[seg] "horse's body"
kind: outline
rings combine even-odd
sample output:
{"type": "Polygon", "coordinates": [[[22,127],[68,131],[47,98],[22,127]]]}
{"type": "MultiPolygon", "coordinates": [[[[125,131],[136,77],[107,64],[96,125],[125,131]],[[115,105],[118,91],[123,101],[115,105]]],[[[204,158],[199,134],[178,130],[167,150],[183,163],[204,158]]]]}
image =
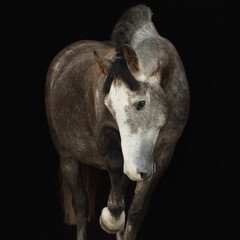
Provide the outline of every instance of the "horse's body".
{"type": "Polygon", "coordinates": [[[129,14],[133,15],[140,11],[145,14],[151,14],[150,10],[141,4],[127,12],[115,28],[115,34],[112,42],[82,41],[76,42],[63,50],[55,57],[49,69],[46,86],[46,105],[50,131],[60,157],[61,169],[63,178],[73,197],[73,204],[76,216],[78,239],[86,239],[87,197],[80,177],[79,162],[87,165],[108,171],[111,179],[111,190],[107,207],[103,209],[100,219],[101,227],[109,233],[117,233],[117,239],[135,239],[138,230],[145,214],[152,190],[169,164],[177,141],[181,135],[187,120],[189,103],[189,97],[188,86],[183,66],[175,49],[171,43],[159,35],[150,21],[142,22],[137,18],[130,23],[134,26],[134,32],[124,32],[122,25],[129,23],[129,14]],[[134,90],[134,83],[119,80],[120,73],[107,85],[110,73],[113,74],[113,66],[120,58],[125,60],[131,74],[137,81],[134,90]],[[129,178],[137,182],[134,198],[128,213],[126,226],[125,219],[123,193],[129,178]],[[140,101],[135,110],[127,110],[129,99],[135,99],[140,93],[141,99],[148,95],[144,101],[140,101]],[[127,37],[121,43],[121,37],[117,34],[122,34],[127,37]],[[115,55],[119,50],[119,43],[123,55],[115,55]],[[143,117],[137,117],[138,111],[143,117]],[[151,109],[146,103],[151,102],[151,109]],[[125,104],[122,109],[121,106],[125,100],[125,104]],[[145,116],[144,111],[149,111],[145,116]],[[146,110],[136,111],[142,108],[146,110]],[[118,28],[123,32],[119,33],[118,28]],[[149,136],[146,141],[145,136],[149,136]]]}
{"type": "MultiPolygon", "coordinates": [[[[101,54],[113,58],[115,53],[111,44],[107,42],[85,41],[80,41],[69,46],[59,53],[51,64],[48,76],[48,84],[47,105],[50,112],[49,116],[54,116],[49,118],[50,124],[56,133],[57,137],[54,141],[69,151],[73,157],[84,163],[98,168],[105,169],[104,158],[98,150],[96,139],[96,131],[100,121],[99,114],[104,115],[105,119],[111,121],[110,113],[105,110],[106,114],[102,112],[103,110],[103,102],[99,103],[100,98],[98,94],[100,95],[102,82],[98,80],[100,77],[93,55],[93,51],[96,50],[101,54]],[[54,102],[50,99],[55,100],[54,102]]],[[[102,119],[102,124],[106,121],[102,119]]]]}

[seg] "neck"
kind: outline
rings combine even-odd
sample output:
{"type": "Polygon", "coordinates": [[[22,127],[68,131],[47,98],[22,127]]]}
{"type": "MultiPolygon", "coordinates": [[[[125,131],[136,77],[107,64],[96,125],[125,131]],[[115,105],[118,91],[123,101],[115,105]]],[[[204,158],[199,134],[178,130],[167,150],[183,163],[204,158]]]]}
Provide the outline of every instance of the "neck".
{"type": "Polygon", "coordinates": [[[150,20],[149,22],[145,23],[145,24],[140,26],[134,33],[131,40],[131,45],[133,48],[135,50],[139,44],[143,41],[148,38],[155,37],[159,37],[159,35],[154,25],[150,20]]]}

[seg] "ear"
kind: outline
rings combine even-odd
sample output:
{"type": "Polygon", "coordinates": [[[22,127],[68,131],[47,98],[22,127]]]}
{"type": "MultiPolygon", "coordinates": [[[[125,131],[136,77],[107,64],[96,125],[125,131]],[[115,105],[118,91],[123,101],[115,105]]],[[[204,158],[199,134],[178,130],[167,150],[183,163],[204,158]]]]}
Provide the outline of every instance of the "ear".
{"type": "Polygon", "coordinates": [[[128,67],[131,72],[136,73],[140,71],[139,59],[135,51],[134,50],[130,45],[126,44],[122,44],[122,46],[123,50],[127,65],[128,65],[128,67]]]}
{"type": "Polygon", "coordinates": [[[99,58],[99,57],[96,51],[94,49],[93,54],[95,59],[98,65],[99,69],[102,74],[106,76],[108,73],[111,65],[111,61],[105,58],[101,58],[103,59],[99,58]]]}

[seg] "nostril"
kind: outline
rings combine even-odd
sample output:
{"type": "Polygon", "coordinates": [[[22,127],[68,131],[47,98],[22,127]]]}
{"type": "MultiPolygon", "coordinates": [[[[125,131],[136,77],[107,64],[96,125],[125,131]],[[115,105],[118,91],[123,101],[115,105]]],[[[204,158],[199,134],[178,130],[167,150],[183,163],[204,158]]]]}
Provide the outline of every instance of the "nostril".
{"type": "Polygon", "coordinates": [[[150,176],[146,173],[140,173],[140,175],[142,179],[143,181],[144,179],[144,181],[149,179],[150,176]]]}

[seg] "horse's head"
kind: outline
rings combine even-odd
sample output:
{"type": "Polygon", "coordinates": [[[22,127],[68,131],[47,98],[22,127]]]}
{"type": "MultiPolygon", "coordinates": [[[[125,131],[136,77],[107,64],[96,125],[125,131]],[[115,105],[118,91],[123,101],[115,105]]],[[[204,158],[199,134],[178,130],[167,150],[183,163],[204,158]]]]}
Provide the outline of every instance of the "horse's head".
{"type": "Polygon", "coordinates": [[[141,69],[141,65],[138,56],[131,46],[127,45],[122,45],[122,56],[116,58],[109,69],[109,64],[104,65],[104,61],[100,59],[95,52],[95,57],[102,72],[107,74],[104,87],[104,91],[106,95],[104,102],[116,121],[118,126],[121,138],[121,144],[124,161],[124,172],[130,179],[135,181],[142,180],[146,180],[151,177],[155,170],[155,165],[153,157],[153,151],[160,130],[165,124],[167,115],[166,96],[160,85],[160,74],[156,72],[149,74],[144,73],[141,69]]]}

